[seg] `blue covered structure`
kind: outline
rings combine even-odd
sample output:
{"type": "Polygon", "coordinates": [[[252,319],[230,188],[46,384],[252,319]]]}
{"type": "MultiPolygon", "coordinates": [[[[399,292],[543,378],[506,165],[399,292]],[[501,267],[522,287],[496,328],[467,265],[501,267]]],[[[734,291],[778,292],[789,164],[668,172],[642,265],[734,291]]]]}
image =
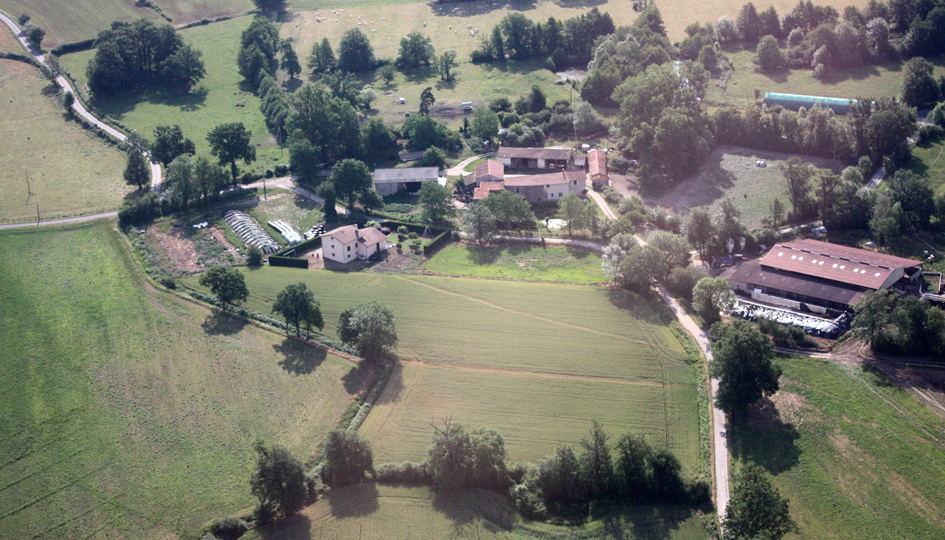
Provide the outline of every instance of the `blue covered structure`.
{"type": "Polygon", "coordinates": [[[763,104],[770,108],[779,105],[787,109],[798,110],[802,107],[809,110],[817,103],[820,103],[821,107],[829,108],[833,110],[835,114],[848,114],[851,110],[851,101],[855,104],[857,100],[852,100],[837,98],[789,94],[773,93],[769,92],[765,94],[763,104]]]}

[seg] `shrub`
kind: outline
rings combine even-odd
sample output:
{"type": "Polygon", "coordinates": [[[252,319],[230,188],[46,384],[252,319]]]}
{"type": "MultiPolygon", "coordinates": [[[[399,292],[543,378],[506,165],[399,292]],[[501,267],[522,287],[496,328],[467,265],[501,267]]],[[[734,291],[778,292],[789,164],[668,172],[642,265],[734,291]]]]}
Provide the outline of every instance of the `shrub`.
{"type": "Polygon", "coordinates": [[[511,489],[509,494],[516,509],[524,516],[531,519],[539,520],[544,518],[548,512],[539,491],[536,494],[537,488],[532,488],[524,483],[516,485],[511,489]]]}
{"type": "Polygon", "coordinates": [[[276,164],[274,171],[277,176],[286,176],[289,172],[289,166],[286,164],[276,164]]]}
{"type": "Polygon", "coordinates": [[[375,473],[375,478],[377,482],[384,483],[400,483],[421,484],[428,485],[433,483],[432,475],[430,473],[426,462],[409,462],[405,461],[400,463],[386,463],[377,467],[375,473]]]}
{"type": "Polygon", "coordinates": [[[622,199],[622,195],[618,192],[611,186],[605,186],[602,190],[602,195],[607,202],[611,204],[619,204],[622,199]]]}
{"type": "Polygon", "coordinates": [[[408,237],[412,240],[417,240],[419,237],[418,233],[416,232],[409,232],[408,237]]]}
{"type": "Polygon", "coordinates": [[[266,169],[265,174],[265,178],[269,179],[274,177],[274,173],[272,169],[266,169]]]}
{"type": "Polygon", "coordinates": [[[690,266],[688,267],[678,267],[671,269],[664,279],[664,285],[669,292],[675,297],[683,299],[691,303],[693,289],[700,279],[706,276],[696,268],[690,266]]]}
{"type": "Polygon", "coordinates": [[[168,277],[164,277],[160,279],[161,285],[169,289],[173,290],[177,288],[177,283],[175,279],[168,277]]]}
{"type": "Polygon", "coordinates": [[[250,245],[247,249],[246,256],[247,264],[251,266],[258,266],[262,264],[263,255],[262,251],[259,247],[254,245],[250,245]]]}
{"type": "Polygon", "coordinates": [[[404,225],[402,225],[397,228],[397,232],[399,236],[404,236],[408,235],[409,231],[409,229],[404,225]]]}
{"type": "Polygon", "coordinates": [[[238,517],[222,517],[214,520],[205,528],[205,532],[209,533],[221,540],[236,540],[249,530],[249,526],[247,522],[238,517]]]}
{"type": "Polygon", "coordinates": [[[619,174],[625,174],[630,170],[631,165],[630,161],[622,156],[618,155],[609,159],[608,167],[619,174]]]}

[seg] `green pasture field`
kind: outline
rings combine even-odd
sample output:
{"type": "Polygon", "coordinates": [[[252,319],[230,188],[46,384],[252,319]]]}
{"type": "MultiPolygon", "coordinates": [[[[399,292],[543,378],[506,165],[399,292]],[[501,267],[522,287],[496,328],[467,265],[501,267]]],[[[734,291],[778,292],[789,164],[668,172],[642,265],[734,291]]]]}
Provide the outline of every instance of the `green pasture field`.
{"type": "Polygon", "coordinates": [[[0,332],[4,343],[0,391],[0,527],[6,538],[191,538],[207,519],[242,511],[256,504],[247,484],[254,459],[252,445],[257,438],[279,442],[303,458],[312,452],[367,380],[364,373],[343,360],[164,293],[142,281],[120,238],[108,222],[101,221],[62,228],[24,229],[0,232],[0,332]]]}
{"type": "Polygon", "coordinates": [[[945,193],[945,154],[945,140],[932,143],[928,143],[921,145],[915,145],[912,149],[912,161],[909,166],[914,172],[928,177],[931,186],[937,194],[945,193]]]}
{"type": "MultiPolygon", "coordinates": [[[[790,211],[790,201],[781,166],[791,155],[729,146],[718,146],[705,160],[696,175],[677,185],[672,190],[656,199],[653,203],[683,215],[691,208],[699,206],[717,207],[725,198],[731,198],[741,213],[742,222],[749,227],[758,227],[762,225],[762,219],[770,217],[770,206],[774,198],[779,198],[786,209],[790,211]],[[767,162],[766,169],[755,166],[758,159],[767,162]]],[[[807,156],[797,156],[819,167],[837,170],[837,161],[807,156]]]]}
{"type": "MultiPolygon", "coordinates": [[[[136,96],[112,98],[94,101],[94,105],[100,113],[114,118],[130,129],[135,129],[146,138],[153,139],[154,127],[161,125],[180,125],[184,135],[194,141],[198,153],[210,154],[206,136],[216,125],[232,122],[242,122],[252,133],[251,143],[256,147],[257,161],[247,167],[240,162],[241,170],[265,169],[271,167],[271,158],[279,154],[272,136],[268,133],[263,116],[259,109],[259,99],[242,85],[236,62],[241,34],[252,21],[252,17],[241,17],[230,20],[180,31],[186,42],[203,53],[206,75],[189,94],[176,94],[163,91],[146,92],[136,96]]],[[[62,65],[84,90],[87,83],[86,70],[89,60],[94,57],[95,50],[61,56],[62,65]]]]}
{"type": "Polygon", "coordinates": [[[774,484],[790,501],[791,512],[801,531],[785,538],[833,539],[938,538],[945,536],[945,495],[941,489],[945,478],[945,446],[942,442],[943,420],[938,414],[883,376],[854,365],[832,364],[817,359],[779,359],[783,372],[780,391],[772,398],[775,407],[766,406],[732,448],[738,459],[755,461],[774,475],[774,484]]]}
{"type": "Polygon", "coordinates": [[[13,52],[22,54],[26,53],[24,49],[14,36],[10,29],[4,23],[2,30],[0,33],[0,51],[7,52],[13,52]]]}
{"type": "MultiPolygon", "coordinates": [[[[754,89],[758,89],[762,96],[767,92],[788,93],[852,99],[859,97],[878,97],[898,98],[901,88],[903,63],[891,62],[884,65],[837,69],[832,69],[823,80],[813,79],[811,69],[787,70],[769,74],[753,72],[751,61],[755,53],[754,48],[747,49],[739,45],[725,46],[725,51],[734,64],[734,72],[723,89],[716,78],[710,83],[706,98],[706,105],[713,106],[751,107],[755,104],[754,89]]],[[[933,58],[935,77],[945,74],[945,58],[933,58]]]]}
{"type": "MultiPolygon", "coordinates": [[[[400,340],[396,353],[402,361],[360,431],[373,442],[376,462],[423,459],[430,441],[430,421],[455,413],[454,420],[471,427],[483,425],[496,428],[504,435],[510,460],[536,460],[550,453],[558,443],[576,444],[586,434],[592,419],[600,420],[613,438],[630,430],[643,434],[655,445],[673,450],[682,462],[687,474],[697,474],[698,466],[698,421],[694,373],[681,346],[643,299],[610,288],[421,276],[339,273],[266,267],[246,274],[250,309],[268,313],[276,295],[290,283],[305,282],[321,303],[328,335],[335,335],[339,313],[361,302],[376,300],[393,309],[400,340]]],[[[187,277],[184,284],[198,288],[196,277],[187,277]]]]}
{"type": "Polygon", "coordinates": [[[601,270],[601,257],[588,251],[564,246],[503,245],[495,246],[482,246],[453,244],[441,250],[425,264],[424,270],[431,272],[449,275],[504,278],[531,281],[547,281],[577,283],[603,283],[607,281],[601,270]]]}
{"type": "Polygon", "coordinates": [[[248,533],[243,538],[247,540],[297,540],[303,538],[346,538],[400,540],[459,538],[491,539],[558,538],[659,539],[670,540],[705,540],[707,536],[699,520],[683,508],[662,506],[640,506],[612,512],[579,527],[566,527],[526,521],[519,517],[507,498],[482,490],[462,490],[453,494],[440,494],[425,486],[363,484],[334,490],[315,504],[302,510],[298,516],[273,523],[248,533]]]}
{"type": "Polygon", "coordinates": [[[36,220],[38,203],[41,219],[52,219],[113,211],[119,207],[124,195],[133,190],[123,182],[122,174],[125,164],[124,154],[74,123],[66,120],[56,94],[46,96],[41,93],[50,84],[33,65],[11,60],[0,60],[0,222],[19,222],[36,220]]]}

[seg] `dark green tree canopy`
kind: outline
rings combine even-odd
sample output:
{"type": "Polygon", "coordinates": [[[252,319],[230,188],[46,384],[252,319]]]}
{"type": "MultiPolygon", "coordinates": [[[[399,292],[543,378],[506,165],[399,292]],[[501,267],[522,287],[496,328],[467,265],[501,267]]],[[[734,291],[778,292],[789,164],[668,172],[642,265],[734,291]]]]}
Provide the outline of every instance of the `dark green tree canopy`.
{"type": "Polygon", "coordinates": [[[286,319],[287,324],[295,327],[297,337],[301,337],[301,326],[311,330],[313,326],[321,330],[324,326],[320,305],[305,283],[301,283],[286,286],[284,290],[278,293],[272,308],[272,313],[278,313],[286,319]]]}
{"type": "Polygon", "coordinates": [[[326,36],[320,43],[316,43],[313,47],[307,65],[317,73],[325,72],[331,69],[335,65],[336,61],[334,53],[329,41],[326,36]]]}
{"type": "Polygon", "coordinates": [[[217,157],[221,165],[230,164],[233,183],[236,181],[238,169],[236,164],[237,160],[242,160],[246,165],[256,160],[255,147],[250,144],[252,132],[246,130],[242,122],[217,125],[206,137],[211,146],[211,154],[217,157]]]}
{"type": "Polygon", "coordinates": [[[422,183],[419,195],[419,202],[423,209],[423,214],[424,220],[432,225],[438,225],[447,224],[451,218],[455,215],[455,208],[453,205],[453,198],[451,189],[446,186],[441,186],[436,182],[431,181],[422,183]]]}
{"type": "Polygon", "coordinates": [[[409,69],[430,64],[434,58],[434,50],[430,38],[417,32],[411,32],[405,37],[401,39],[397,62],[399,66],[409,69]]]}
{"type": "Polygon", "coordinates": [[[366,164],[356,159],[345,159],[335,165],[331,175],[330,180],[339,198],[346,203],[349,212],[357,202],[368,200],[370,192],[374,191],[372,177],[366,164]]]}
{"type": "Polygon", "coordinates": [[[737,475],[731,498],[723,520],[723,540],[737,540],[754,539],[779,540],[790,532],[796,532],[797,526],[790,515],[788,499],[784,498],[772,485],[760,467],[752,463],[745,463],[737,475]]]}
{"type": "Polygon", "coordinates": [[[202,286],[209,287],[211,291],[223,305],[224,312],[228,303],[237,304],[247,299],[249,294],[243,274],[234,268],[219,266],[213,266],[200,277],[199,282],[202,286]]]}
{"type": "Polygon", "coordinates": [[[425,116],[429,115],[429,111],[431,106],[436,102],[435,98],[433,94],[432,87],[426,87],[422,92],[420,97],[419,108],[419,114],[425,116]]]}
{"type": "Polygon", "coordinates": [[[358,28],[353,28],[346,31],[342,37],[339,46],[337,62],[338,68],[344,71],[354,72],[367,71],[374,67],[375,57],[373,49],[367,37],[358,28]]]}
{"type": "Polygon", "coordinates": [[[123,176],[127,184],[133,185],[140,189],[150,183],[150,169],[142,153],[134,149],[128,149],[126,165],[123,176]]]}
{"type": "Polygon", "coordinates": [[[776,71],[782,69],[785,64],[784,58],[778,46],[777,40],[771,35],[766,35],[759,42],[756,49],[757,61],[761,71],[766,72],[776,71]]]}
{"type": "Polygon", "coordinates": [[[368,302],[342,312],[339,319],[338,334],[342,341],[355,347],[363,358],[371,360],[377,360],[390,349],[396,346],[398,339],[393,313],[389,308],[377,302],[368,302]]]}
{"type": "Polygon", "coordinates": [[[719,389],[716,396],[716,405],[726,413],[730,422],[737,423],[744,420],[750,405],[762,398],[773,394],[778,391],[781,368],[771,362],[772,352],[768,338],[749,323],[737,318],[729,324],[718,322],[711,326],[710,335],[714,336],[712,352],[714,359],[710,364],[711,376],[719,378],[719,389]]]}
{"type": "Polygon", "coordinates": [[[481,245],[485,242],[490,242],[496,231],[496,218],[485,204],[480,202],[467,205],[460,214],[460,222],[461,230],[469,237],[474,239],[481,245]]]}
{"type": "Polygon", "coordinates": [[[159,162],[166,167],[176,158],[183,154],[195,154],[195,146],[193,141],[184,137],[181,128],[177,125],[172,126],[156,126],[154,133],[154,140],[151,146],[151,153],[153,160],[159,162]]]}
{"type": "Polygon", "coordinates": [[[322,477],[328,485],[335,487],[359,483],[364,480],[366,474],[374,474],[373,453],[369,442],[356,431],[335,429],[329,433],[325,448],[325,463],[322,470],[322,477]]]}
{"type": "Polygon", "coordinates": [[[290,79],[301,73],[301,66],[297,54],[291,44],[287,44],[284,48],[283,56],[281,60],[280,67],[290,75],[290,79]]]}
{"type": "Polygon", "coordinates": [[[250,480],[252,494],[258,498],[261,506],[270,511],[279,511],[285,516],[291,516],[300,510],[308,497],[308,491],[305,479],[305,472],[301,461],[290,453],[286,448],[278,445],[267,445],[260,441],[255,446],[257,457],[256,470],[250,480]]]}

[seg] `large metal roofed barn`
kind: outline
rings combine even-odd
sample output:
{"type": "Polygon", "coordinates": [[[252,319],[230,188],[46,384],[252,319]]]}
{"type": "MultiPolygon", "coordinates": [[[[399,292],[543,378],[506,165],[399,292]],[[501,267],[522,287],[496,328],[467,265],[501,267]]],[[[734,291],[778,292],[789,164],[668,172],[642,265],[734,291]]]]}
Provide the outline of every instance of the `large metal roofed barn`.
{"type": "Polygon", "coordinates": [[[439,177],[439,169],[436,167],[412,167],[408,168],[400,168],[378,169],[374,171],[373,176],[375,187],[378,193],[383,196],[393,195],[399,191],[405,190],[410,192],[414,192],[420,189],[422,182],[431,181],[437,181],[439,177]]]}
{"type": "Polygon", "coordinates": [[[832,109],[835,114],[848,114],[851,110],[850,102],[856,103],[856,100],[852,100],[837,98],[803,95],[775,93],[767,92],[764,97],[763,104],[770,108],[779,105],[787,109],[798,110],[802,107],[808,110],[815,106],[818,102],[823,107],[832,109]]]}

